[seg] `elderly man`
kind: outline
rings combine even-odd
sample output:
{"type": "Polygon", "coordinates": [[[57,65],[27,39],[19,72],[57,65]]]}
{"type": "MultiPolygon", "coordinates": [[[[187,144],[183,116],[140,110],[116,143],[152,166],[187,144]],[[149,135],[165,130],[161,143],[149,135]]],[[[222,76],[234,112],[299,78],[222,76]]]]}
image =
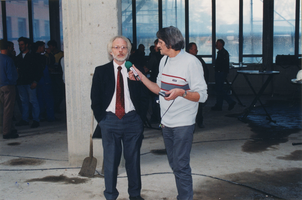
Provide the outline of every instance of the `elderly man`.
{"type": "Polygon", "coordinates": [[[141,196],[140,150],[143,137],[143,122],[142,120],[145,115],[148,99],[148,92],[142,83],[129,80],[127,70],[125,66],[125,61],[129,57],[131,49],[131,44],[128,39],[122,36],[116,36],[111,39],[107,46],[108,55],[111,62],[96,68],[94,73],[92,86],[91,90],[92,110],[101,130],[104,156],[104,164],[105,188],[104,195],[106,199],[117,199],[119,193],[116,188],[117,180],[118,167],[121,157],[123,147],[126,168],[128,179],[128,192],[130,196],[130,200],[144,200],[141,196]]]}
{"type": "MultiPolygon", "coordinates": [[[[151,81],[134,67],[139,75],[142,82],[155,94],[161,94],[160,99],[160,105],[162,118],[161,123],[164,141],[170,166],[174,172],[178,193],[177,200],[193,200],[193,188],[190,161],[190,154],[193,138],[193,134],[195,127],[195,119],[198,107],[198,102],[205,102],[207,98],[207,86],[203,77],[203,69],[200,61],[194,56],[184,51],[184,39],[181,33],[177,28],[171,26],[157,31],[158,46],[162,55],[166,55],[161,60],[159,68],[159,73],[157,79],[157,84],[151,81]]],[[[129,76],[131,80],[135,80],[133,72],[129,72],[129,76]]]]}

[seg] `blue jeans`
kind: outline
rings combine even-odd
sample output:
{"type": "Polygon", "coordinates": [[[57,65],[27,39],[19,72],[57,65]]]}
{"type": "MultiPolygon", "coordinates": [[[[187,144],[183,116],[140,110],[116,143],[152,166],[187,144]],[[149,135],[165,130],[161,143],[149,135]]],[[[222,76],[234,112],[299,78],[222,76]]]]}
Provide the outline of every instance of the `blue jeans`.
{"type": "Polygon", "coordinates": [[[105,189],[104,193],[105,199],[117,199],[119,193],[116,188],[117,181],[118,167],[120,162],[122,150],[123,147],[125,162],[125,166],[128,178],[128,191],[129,195],[134,197],[140,195],[141,189],[141,182],[140,159],[140,150],[142,142],[143,136],[143,123],[141,119],[138,114],[134,111],[133,111],[126,114],[122,119],[118,119],[116,115],[110,112],[108,112],[104,118],[99,124],[101,128],[102,134],[102,138],[104,162],[105,189]]]}
{"type": "Polygon", "coordinates": [[[18,90],[21,102],[22,102],[22,118],[23,120],[28,122],[29,120],[29,103],[33,104],[32,105],[32,114],[33,120],[38,122],[40,121],[39,118],[40,110],[38,100],[37,101],[36,89],[32,89],[31,90],[30,85],[18,85],[18,90]]]}
{"type": "Polygon", "coordinates": [[[222,108],[223,103],[223,99],[224,100],[229,104],[233,103],[234,101],[227,93],[224,89],[224,82],[226,81],[227,73],[223,72],[215,72],[215,79],[216,97],[216,102],[215,107],[222,108]]]}
{"type": "Polygon", "coordinates": [[[195,128],[195,124],[192,125],[172,128],[168,127],[163,127],[162,129],[165,146],[167,153],[169,164],[173,171],[175,177],[178,193],[177,200],[193,200],[193,184],[191,172],[190,161],[190,154],[192,145],[193,137],[193,133],[195,128]]]}
{"type": "Polygon", "coordinates": [[[39,83],[37,87],[37,95],[40,108],[40,118],[44,117],[41,115],[46,113],[45,112],[46,110],[47,120],[49,121],[53,121],[55,120],[54,109],[54,102],[53,97],[51,84],[41,84],[39,83]]]}

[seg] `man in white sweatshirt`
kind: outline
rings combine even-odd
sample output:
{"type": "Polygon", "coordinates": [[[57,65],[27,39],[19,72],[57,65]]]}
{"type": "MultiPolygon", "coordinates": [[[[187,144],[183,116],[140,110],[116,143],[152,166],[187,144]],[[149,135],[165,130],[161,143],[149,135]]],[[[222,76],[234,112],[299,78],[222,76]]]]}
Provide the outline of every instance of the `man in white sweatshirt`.
{"type": "MultiPolygon", "coordinates": [[[[134,67],[138,74],[141,80],[153,93],[157,94],[161,93],[160,99],[161,117],[161,124],[164,141],[170,166],[174,172],[178,193],[177,200],[193,200],[193,188],[190,161],[190,154],[193,138],[193,134],[195,127],[195,120],[199,102],[205,102],[207,98],[207,86],[204,79],[203,68],[199,60],[194,56],[184,51],[184,39],[180,31],[175,27],[170,26],[162,29],[157,32],[158,46],[162,55],[166,55],[161,60],[159,67],[159,72],[156,83],[152,82],[134,67]]],[[[136,80],[133,73],[129,71],[129,79],[136,80]]]]}

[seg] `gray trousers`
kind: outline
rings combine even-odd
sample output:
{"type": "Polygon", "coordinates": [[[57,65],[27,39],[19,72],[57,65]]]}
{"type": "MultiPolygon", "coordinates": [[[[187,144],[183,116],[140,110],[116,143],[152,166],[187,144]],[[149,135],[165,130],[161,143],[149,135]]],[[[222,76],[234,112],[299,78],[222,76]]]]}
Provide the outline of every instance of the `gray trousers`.
{"type": "Polygon", "coordinates": [[[190,161],[190,154],[192,145],[193,137],[193,133],[195,128],[195,124],[192,125],[172,128],[168,127],[163,127],[162,129],[165,146],[170,167],[171,167],[175,176],[176,184],[178,192],[177,200],[193,200],[193,184],[191,172],[190,161]]]}
{"type": "Polygon", "coordinates": [[[5,135],[10,134],[12,125],[12,120],[14,112],[14,108],[16,95],[16,90],[14,85],[8,85],[6,86],[2,86],[0,89],[0,99],[3,104],[3,135],[5,135]]]}

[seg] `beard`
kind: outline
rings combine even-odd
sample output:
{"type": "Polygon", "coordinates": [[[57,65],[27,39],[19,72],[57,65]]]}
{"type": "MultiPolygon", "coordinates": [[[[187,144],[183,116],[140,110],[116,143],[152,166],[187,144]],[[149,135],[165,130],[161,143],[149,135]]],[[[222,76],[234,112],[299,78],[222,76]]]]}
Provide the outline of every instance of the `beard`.
{"type": "Polygon", "coordinates": [[[117,55],[113,53],[112,52],[112,57],[116,60],[120,62],[124,62],[127,58],[128,57],[128,53],[124,54],[117,54],[117,55]],[[123,57],[118,57],[118,55],[123,55],[123,57]]]}

